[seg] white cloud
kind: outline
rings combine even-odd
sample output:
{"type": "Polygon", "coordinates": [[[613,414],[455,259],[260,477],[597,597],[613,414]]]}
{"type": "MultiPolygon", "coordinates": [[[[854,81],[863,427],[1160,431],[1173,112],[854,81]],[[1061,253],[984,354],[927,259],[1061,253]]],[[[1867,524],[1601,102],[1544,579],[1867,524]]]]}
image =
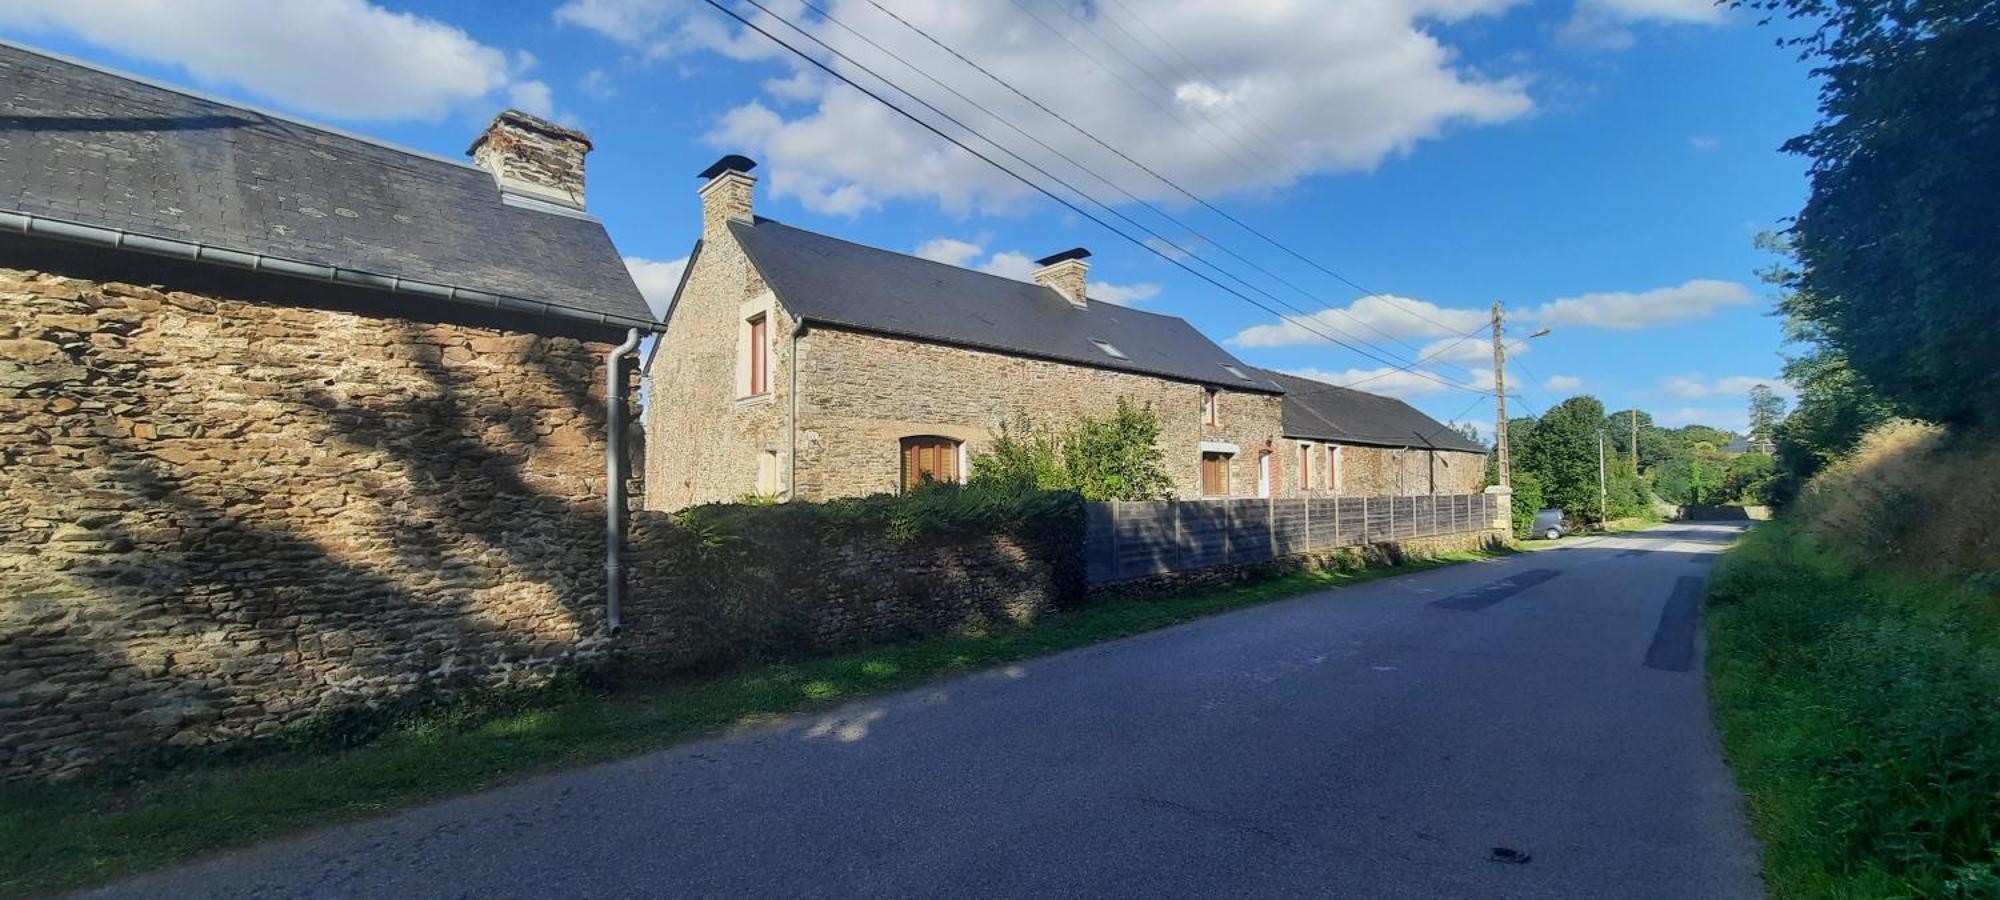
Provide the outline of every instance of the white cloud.
{"type": "MultiPolygon", "coordinates": [[[[263,0],[14,0],[0,5],[0,26],[60,32],[122,54],[182,68],[199,82],[230,85],[310,114],[364,120],[437,119],[456,109],[487,102],[533,64],[531,55],[515,57],[475,40],[462,30],[434,19],[386,9],[363,0],[294,0],[277,4],[263,0]]],[[[526,98],[548,107],[545,85],[523,88],[526,98]]]]}
{"type": "MultiPolygon", "coordinates": [[[[1309,367],[1281,370],[1293,375],[1376,394],[1406,399],[1435,395],[1452,390],[1453,379],[1435,371],[1424,369],[1397,369],[1387,366],[1375,368],[1353,368],[1337,371],[1309,367]]],[[[1473,369],[1474,380],[1464,386],[1491,391],[1493,381],[1491,369],[1473,369]]]]}
{"type": "Polygon", "coordinates": [[[1713,25],[1721,23],[1725,17],[1722,7],[1713,0],[1578,0],[1571,15],[1557,31],[1558,41],[1572,46],[1612,50],[1629,48],[1636,40],[1631,26],[1643,24],[1713,25]]]}
{"type": "Polygon", "coordinates": [[[1524,312],[1522,316],[1547,326],[1586,326],[1620,330],[1633,330],[1705,317],[1722,308],[1750,303],[1754,299],[1749,289],[1740,283],[1708,279],[1693,279],[1680,285],[1639,292],[1602,292],[1554,300],[1524,312]]]}
{"type": "Polygon", "coordinates": [[[1689,142],[1691,147],[1696,150],[1703,151],[1712,150],[1719,146],[1719,139],[1712,136],[1699,135],[1689,137],[1689,142]]]}
{"type": "Polygon", "coordinates": [[[1033,259],[1025,254],[1017,252],[995,252],[988,260],[976,267],[981,271],[1000,276],[1020,280],[1028,280],[1038,268],[1033,259]]]}
{"type": "Polygon", "coordinates": [[[1686,374],[1668,378],[1662,384],[1662,391],[1669,396],[1681,399],[1698,399],[1718,397],[1747,397],[1752,388],[1759,385],[1769,386],[1779,396],[1788,398],[1796,396],[1796,390],[1781,378],[1738,375],[1710,379],[1697,374],[1686,374]]]}
{"type": "Polygon", "coordinates": [[[1574,376],[1562,375],[1548,377],[1543,384],[1544,388],[1552,392],[1572,392],[1580,390],[1583,386],[1582,379],[1574,376]]]}
{"type": "MultiPolygon", "coordinates": [[[[1488,321],[1490,315],[1486,311],[1445,308],[1426,301],[1390,295],[1372,295],[1355,300],[1347,306],[1322,310],[1307,316],[1293,316],[1284,321],[1246,328],[1230,339],[1229,343],[1242,347],[1272,347],[1309,344],[1324,340],[1311,329],[1339,336],[1345,335],[1373,341],[1387,334],[1400,338],[1413,337],[1456,338],[1488,321]]],[[[1492,355],[1488,341],[1486,355],[1492,355]]]]}
{"type": "MultiPolygon", "coordinates": [[[[1111,20],[1080,23],[1050,3],[1029,10],[1084,50],[1073,48],[1019,8],[1005,4],[895,2],[897,13],[1017,87],[1193,190],[1207,194],[1274,189],[1316,172],[1364,171],[1459,127],[1514,121],[1534,109],[1523,79],[1492,77],[1459,59],[1431,25],[1499,13],[1519,0],[1391,0],[1345,5],[1340,14],[1290,0],[1241,0],[1224,16],[1202,0],[1148,0],[1078,7],[1080,16],[1111,20]],[[1100,35],[1139,27],[1135,17],[1195,64],[1140,57],[1161,80],[1139,76],[1099,44],[1100,35]],[[1100,64],[1121,73],[1132,89],[1099,69],[1100,64]]],[[[792,197],[821,214],[855,215],[901,198],[933,201],[954,212],[1015,210],[1034,193],[857,92],[827,79],[777,78],[768,83],[775,101],[793,102],[810,86],[812,108],[782,115],[755,101],[732,109],[704,139],[721,150],[750,153],[765,164],[773,196],[792,197]]],[[[1148,199],[1180,200],[1177,194],[947,55],[860,0],[829,0],[832,15],[1063,151],[1148,199]]],[[[683,0],[572,0],[558,10],[557,20],[598,30],[651,59],[706,50],[735,60],[760,59],[797,71],[782,49],[683,0]]],[[[828,44],[925,94],[956,115],[966,108],[835,25],[780,9],[828,44]]],[[[1009,143],[1024,143],[983,116],[961,117],[1009,143]]],[[[836,69],[874,85],[848,63],[832,61],[836,69]]]]}
{"type": "Polygon", "coordinates": [[[1698,424],[1742,434],[1746,432],[1748,419],[1747,408],[1737,407],[1728,408],[1687,406],[1653,413],[1655,422],[1666,427],[1677,427],[1698,424]]]}
{"type": "Polygon", "coordinates": [[[918,257],[954,266],[963,266],[981,254],[982,248],[979,244],[946,237],[941,237],[927,241],[913,251],[918,257]]]}
{"type": "Polygon", "coordinates": [[[508,87],[508,101],[510,106],[533,115],[549,118],[556,116],[551,88],[546,83],[538,80],[527,80],[514,83],[508,87]]]}
{"type": "Polygon", "coordinates": [[[1090,284],[1088,293],[1091,299],[1119,305],[1131,305],[1151,299],[1159,293],[1161,286],[1151,283],[1137,283],[1126,285],[1100,282],[1090,284]]]}
{"type": "Polygon", "coordinates": [[[586,73],[579,82],[579,90],[593,100],[604,101],[611,99],[617,95],[617,87],[609,72],[602,68],[593,68],[586,73]]]}
{"type": "Polygon", "coordinates": [[[624,262],[630,274],[656,318],[664,319],[669,308],[683,272],[689,260],[685,257],[669,261],[659,261],[637,256],[625,256],[624,262]]]}

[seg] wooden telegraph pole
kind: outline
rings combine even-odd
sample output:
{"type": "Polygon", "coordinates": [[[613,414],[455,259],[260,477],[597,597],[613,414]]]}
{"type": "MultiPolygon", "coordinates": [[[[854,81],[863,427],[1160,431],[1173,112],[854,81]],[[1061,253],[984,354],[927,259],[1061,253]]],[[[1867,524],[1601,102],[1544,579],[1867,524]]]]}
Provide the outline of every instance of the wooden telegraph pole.
{"type": "Polygon", "coordinates": [[[1499,485],[1511,487],[1511,465],[1506,406],[1505,367],[1505,349],[1503,339],[1503,321],[1501,304],[1497,301],[1492,304],[1491,320],[1496,402],[1496,448],[1499,485]]]}
{"type": "Polygon", "coordinates": [[[1639,471],[1639,427],[1637,419],[1637,410],[1635,406],[1630,411],[1630,423],[1631,455],[1635,477],[1639,471]]]}

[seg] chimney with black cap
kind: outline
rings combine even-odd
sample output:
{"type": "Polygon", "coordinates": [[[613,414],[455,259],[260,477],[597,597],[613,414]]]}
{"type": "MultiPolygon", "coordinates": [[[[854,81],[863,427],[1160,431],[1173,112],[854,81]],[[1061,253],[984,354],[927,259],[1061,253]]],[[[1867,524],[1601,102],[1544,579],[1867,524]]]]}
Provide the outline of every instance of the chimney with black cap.
{"type": "Polygon", "coordinates": [[[1040,267],[1032,276],[1034,282],[1057,292],[1077,308],[1086,307],[1086,276],[1089,266],[1085,260],[1091,255],[1087,249],[1079,247],[1037,260],[1040,267]]]}
{"type": "Polygon", "coordinates": [[[698,191],[702,201],[704,241],[713,241],[722,237],[730,220],[752,221],[753,189],[757,179],[748,174],[757,164],[743,155],[731,154],[723,157],[698,174],[705,182],[698,191]]]}
{"type": "Polygon", "coordinates": [[[500,113],[467,151],[477,165],[491,172],[504,193],[531,197],[578,209],[585,208],[585,156],[593,147],[584,133],[514,109],[500,113]]]}

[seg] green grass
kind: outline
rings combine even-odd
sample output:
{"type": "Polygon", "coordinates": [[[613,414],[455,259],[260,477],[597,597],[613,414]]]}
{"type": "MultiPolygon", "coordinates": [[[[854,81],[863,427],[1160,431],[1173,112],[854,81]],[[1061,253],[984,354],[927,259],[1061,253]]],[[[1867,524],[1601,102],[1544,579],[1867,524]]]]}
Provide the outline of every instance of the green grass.
{"type": "Polygon", "coordinates": [[[1226,588],[1159,597],[1105,602],[1006,632],[935,639],[795,664],[771,666],[701,681],[614,683],[489,698],[417,716],[355,748],[331,749],[311,744],[263,754],[210,758],[92,782],[0,788],[0,894],[17,895],[77,887],[308,827],[362,817],[440,797],[488,788],[528,774],[635,754],[745,724],[1162,627],[1296,594],[1497,555],[1469,551],[1362,571],[1304,572],[1226,588]]]}
{"type": "Polygon", "coordinates": [[[1710,688],[1724,742],[1762,846],[1766,884],[1774,897],[2000,897],[2000,599],[1961,580],[1891,571],[1868,571],[1807,541],[1792,523],[1781,521],[1759,526],[1725,556],[1712,581],[1708,624],[1710,688]]]}

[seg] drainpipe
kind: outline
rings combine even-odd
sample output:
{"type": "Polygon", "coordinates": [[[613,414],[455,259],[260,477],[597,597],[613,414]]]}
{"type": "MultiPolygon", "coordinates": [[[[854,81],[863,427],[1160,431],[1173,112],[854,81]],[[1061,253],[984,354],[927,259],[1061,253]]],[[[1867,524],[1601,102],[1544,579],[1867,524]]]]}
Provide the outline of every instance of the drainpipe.
{"type": "Polygon", "coordinates": [[[788,471],[786,487],[787,500],[797,500],[797,463],[796,456],[798,441],[797,417],[798,413],[798,379],[799,359],[798,354],[799,338],[805,333],[807,326],[803,318],[796,322],[791,334],[791,351],[789,359],[788,418],[789,444],[787,454],[788,471]]]}
{"type": "Polygon", "coordinates": [[[640,345],[640,330],[632,328],[625,341],[608,351],[606,358],[607,409],[606,504],[606,623],[608,634],[617,635],[622,628],[623,571],[621,553],[625,536],[624,519],[626,508],[627,461],[625,451],[627,402],[623,363],[640,345]]]}

